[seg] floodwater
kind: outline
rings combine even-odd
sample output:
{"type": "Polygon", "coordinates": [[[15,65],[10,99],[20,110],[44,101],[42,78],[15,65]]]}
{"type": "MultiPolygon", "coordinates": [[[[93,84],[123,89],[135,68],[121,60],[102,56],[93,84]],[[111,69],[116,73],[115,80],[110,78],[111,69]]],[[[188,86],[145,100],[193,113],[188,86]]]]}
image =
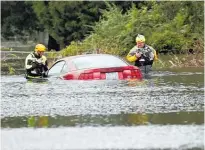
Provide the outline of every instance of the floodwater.
{"type": "Polygon", "coordinates": [[[181,149],[204,149],[204,74],[203,69],[178,69],[180,70],[158,71],[154,71],[142,81],[65,81],[58,79],[51,79],[45,82],[29,82],[24,79],[23,75],[9,76],[1,76],[1,133],[2,141],[1,145],[3,150],[59,150],[82,149],[181,149]]]}

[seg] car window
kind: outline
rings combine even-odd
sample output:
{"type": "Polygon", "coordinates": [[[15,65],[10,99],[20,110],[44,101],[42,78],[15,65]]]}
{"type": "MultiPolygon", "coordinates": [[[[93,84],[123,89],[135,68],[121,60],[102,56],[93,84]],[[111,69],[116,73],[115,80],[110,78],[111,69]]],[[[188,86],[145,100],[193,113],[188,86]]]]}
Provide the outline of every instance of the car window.
{"type": "Polygon", "coordinates": [[[64,67],[66,63],[65,61],[60,61],[58,62],[51,67],[48,73],[48,75],[55,75],[60,74],[64,67]]]}
{"type": "Polygon", "coordinates": [[[70,70],[67,64],[65,63],[61,72],[64,73],[66,73],[70,71],[70,70]]]}
{"type": "Polygon", "coordinates": [[[79,57],[72,60],[73,64],[75,64],[76,68],[78,69],[95,68],[101,68],[114,67],[127,66],[127,63],[126,63],[120,59],[114,56],[106,55],[100,55],[98,56],[89,56],[79,57]]]}

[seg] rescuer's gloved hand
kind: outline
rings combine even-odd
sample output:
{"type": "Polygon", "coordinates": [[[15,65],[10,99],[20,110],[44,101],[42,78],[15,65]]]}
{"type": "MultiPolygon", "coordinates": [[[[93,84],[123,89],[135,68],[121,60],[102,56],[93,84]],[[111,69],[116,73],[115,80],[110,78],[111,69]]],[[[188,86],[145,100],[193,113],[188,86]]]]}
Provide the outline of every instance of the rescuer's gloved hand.
{"type": "Polygon", "coordinates": [[[48,72],[46,71],[47,72],[43,72],[42,75],[44,77],[48,77],[48,72]]]}
{"type": "Polygon", "coordinates": [[[141,57],[141,53],[136,52],[138,53],[135,54],[137,58],[141,57]]]}
{"type": "Polygon", "coordinates": [[[41,58],[40,59],[36,59],[36,62],[39,64],[43,64],[43,62],[41,58]]]}

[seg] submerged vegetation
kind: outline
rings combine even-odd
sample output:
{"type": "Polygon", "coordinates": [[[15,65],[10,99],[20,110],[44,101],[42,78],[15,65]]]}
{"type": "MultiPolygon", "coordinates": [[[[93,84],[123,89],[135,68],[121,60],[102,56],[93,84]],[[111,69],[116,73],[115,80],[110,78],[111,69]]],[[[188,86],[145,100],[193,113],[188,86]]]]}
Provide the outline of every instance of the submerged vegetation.
{"type": "Polygon", "coordinates": [[[7,61],[8,57],[13,58],[13,60],[18,59],[18,56],[14,54],[9,54],[7,55],[2,58],[1,59],[1,70],[7,71],[6,72],[10,75],[14,75],[16,72],[15,66],[15,62],[11,61],[12,62],[7,61]]]}
{"type": "Polygon", "coordinates": [[[200,53],[198,54],[189,54],[175,55],[171,54],[173,55],[160,55],[160,57],[158,61],[156,62],[154,62],[153,68],[156,69],[173,68],[177,68],[181,67],[179,68],[186,67],[204,67],[204,56],[200,53]]]}

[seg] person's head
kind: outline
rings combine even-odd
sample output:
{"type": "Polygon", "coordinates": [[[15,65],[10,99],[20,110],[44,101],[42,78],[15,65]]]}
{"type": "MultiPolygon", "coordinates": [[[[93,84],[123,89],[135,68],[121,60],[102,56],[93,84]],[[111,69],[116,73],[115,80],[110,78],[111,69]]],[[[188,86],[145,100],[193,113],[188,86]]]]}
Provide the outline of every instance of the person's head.
{"type": "Polygon", "coordinates": [[[136,38],[136,43],[138,47],[139,48],[143,48],[145,44],[145,37],[142,35],[138,34],[136,38]]]}
{"type": "Polygon", "coordinates": [[[37,44],[35,47],[35,53],[39,55],[40,56],[42,56],[46,50],[46,47],[42,44],[37,44]]]}

